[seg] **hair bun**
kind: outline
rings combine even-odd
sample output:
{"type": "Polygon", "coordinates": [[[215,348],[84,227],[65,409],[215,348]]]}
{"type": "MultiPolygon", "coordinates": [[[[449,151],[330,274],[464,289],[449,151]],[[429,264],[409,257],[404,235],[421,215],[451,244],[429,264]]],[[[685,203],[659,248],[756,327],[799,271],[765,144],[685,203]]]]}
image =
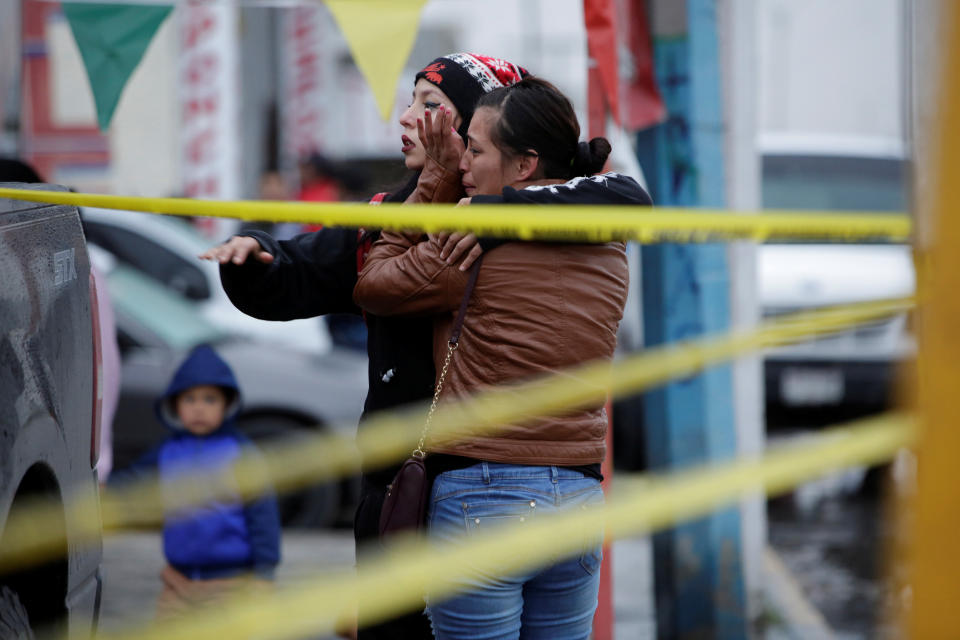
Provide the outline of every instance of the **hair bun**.
{"type": "Polygon", "coordinates": [[[611,145],[605,138],[597,137],[588,142],[579,142],[571,166],[572,177],[593,175],[602,171],[611,150],[611,145]]]}

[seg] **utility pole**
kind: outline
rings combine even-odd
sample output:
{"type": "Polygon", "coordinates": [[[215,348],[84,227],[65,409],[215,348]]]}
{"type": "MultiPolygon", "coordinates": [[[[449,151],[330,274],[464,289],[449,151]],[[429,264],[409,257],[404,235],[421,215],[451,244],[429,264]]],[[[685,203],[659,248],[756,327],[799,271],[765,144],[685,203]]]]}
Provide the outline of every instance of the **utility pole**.
{"type": "Polygon", "coordinates": [[[960,133],[960,47],[955,39],[960,27],[960,11],[954,2],[913,1],[910,16],[912,132],[915,186],[915,221],[914,246],[921,305],[919,319],[919,417],[917,491],[912,503],[911,575],[913,601],[908,613],[907,638],[938,638],[956,635],[956,595],[960,586],[960,557],[955,534],[960,517],[960,501],[955,460],[960,443],[960,432],[956,428],[956,394],[960,381],[957,365],[960,349],[956,329],[960,314],[960,301],[955,293],[960,285],[960,256],[955,248],[960,237],[960,188],[955,177],[960,165],[960,157],[955,142],[960,133]]]}
{"type": "MultiPolygon", "coordinates": [[[[718,36],[717,3],[707,0],[654,0],[650,6],[657,80],[669,116],[664,123],[638,134],[638,155],[656,205],[724,207],[727,201],[725,165],[725,131],[718,36]]],[[[750,634],[743,574],[740,508],[732,507],[653,536],[657,629],[659,638],[746,638],[750,634]]],[[[730,272],[726,245],[663,245],[642,248],[644,341],[648,347],[728,331],[731,325],[730,272]]],[[[731,459],[737,456],[733,378],[730,366],[719,366],[646,394],[644,406],[648,461],[652,470],[669,470],[731,459]]]]}
{"type": "Polygon", "coordinates": [[[960,284],[960,256],[955,248],[960,237],[960,186],[955,178],[960,162],[955,141],[960,132],[960,48],[955,37],[960,29],[960,11],[954,2],[914,2],[914,57],[915,133],[917,171],[923,170],[917,184],[924,186],[917,211],[914,247],[920,268],[919,369],[920,428],[917,447],[917,492],[913,500],[910,574],[913,588],[907,638],[945,638],[957,633],[956,593],[960,585],[960,556],[955,533],[960,517],[960,502],[957,498],[956,452],[960,446],[960,432],[956,427],[956,395],[960,380],[957,359],[960,355],[960,343],[956,329],[960,314],[960,299],[955,295],[960,284]],[[920,44],[921,34],[928,44],[920,44]]]}
{"type": "MultiPolygon", "coordinates": [[[[727,206],[733,211],[748,214],[761,210],[761,161],[757,146],[758,111],[759,46],[757,32],[758,4],[753,0],[721,0],[717,2],[724,118],[726,132],[725,147],[726,190],[727,206]]],[[[765,428],[762,356],[756,351],[732,362],[734,398],[733,409],[738,456],[761,456],[765,447],[765,428]]],[[[748,619],[753,620],[761,615],[763,604],[763,563],[767,540],[766,497],[760,492],[740,500],[744,582],[746,590],[748,619]]],[[[730,325],[734,330],[749,331],[755,329],[760,320],[757,268],[758,245],[752,241],[734,241],[727,244],[730,279],[731,316],[730,325]]]]}

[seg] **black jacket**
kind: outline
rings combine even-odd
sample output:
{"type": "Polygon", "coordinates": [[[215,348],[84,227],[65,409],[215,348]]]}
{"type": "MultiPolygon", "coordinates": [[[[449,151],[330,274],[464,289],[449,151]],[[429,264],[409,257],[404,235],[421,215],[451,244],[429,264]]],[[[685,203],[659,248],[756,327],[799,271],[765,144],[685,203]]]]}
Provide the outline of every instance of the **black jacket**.
{"type": "MultiPolygon", "coordinates": [[[[328,227],[281,242],[260,231],[251,231],[244,234],[255,238],[263,248],[274,256],[274,263],[267,265],[251,260],[243,265],[221,264],[221,279],[226,293],[237,308],[247,314],[265,320],[286,320],[311,317],[333,313],[362,313],[352,300],[353,290],[357,280],[357,255],[361,242],[357,229],[328,227]]],[[[432,320],[428,318],[381,317],[366,313],[369,388],[364,407],[364,416],[372,412],[432,398],[435,373],[432,357],[432,320]]],[[[395,467],[374,473],[389,482],[395,472],[395,467]]],[[[375,240],[379,232],[366,235],[362,240],[375,240]]]]}
{"type": "Polygon", "coordinates": [[[494,204],[498,203],[521,204],[550,204],[590,205],[599,202],[610,204],[635,205],[652,205],[652,200],[645,190],[631,177],[612,172],[592,176],[576,177],[564,183],[540,186],[531,186],[518,190],[511,187],[504,187],[501,195],[476,195],[470,201],[475,204],[494,204]]]}

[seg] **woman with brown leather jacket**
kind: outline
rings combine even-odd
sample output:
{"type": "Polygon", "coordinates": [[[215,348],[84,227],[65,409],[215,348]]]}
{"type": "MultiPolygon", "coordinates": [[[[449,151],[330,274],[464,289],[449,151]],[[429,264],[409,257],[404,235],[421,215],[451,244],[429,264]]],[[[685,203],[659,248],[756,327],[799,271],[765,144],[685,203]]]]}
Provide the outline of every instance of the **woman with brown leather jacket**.
{"type": "MultiPolygon", "coordinates": [[[[352,302],[352,291],[367,248],[381,231],[328,227],[287,240],[276,240],[264,232],[248,231],[200,256],[220,262],[222,284],[233,303],[246,314],[269,320],[285,320],[338,313],[360,314],[360,309],[352,302]]],[[[462,193],[456,169],[463,143],[457,134],[448,139],[454,154],[452,164],[447,160],[450,151],[441,149],[428,157],[417,133],[417,123],[428,113],[442,108],[449,116],[449,124],[465,134],[478,97],[494,88],[511,84],[527,74],[525,69],[507,61],[484,55],[460,52],[438,57],[416,74],[411,103],[399,118],[404,131],[399,141],[407,168],[417,172],[403,188],[391,194],[378,194],[371,202],[408,202],[455,201],[462,193]]],[[[432,329],[428,318],[386,317],[366,313],[369,390],[364,407],[364,415],[427,399],[433,394],[434,370],[430,356],[432,329]]],[[[364,472],[354,525],[359,563],[365,563],[365,545],[377,539],[380,509],[387,486],[397,468],[369,469],[364,472]]],[[[417,640],[431,637],[428,621],[418,612],[360,629],[360,640],[417,640]]],[[[471,262],[480,251],[474,236],[442,236],[452,242],[443,255],[460,264],[471,262]]]]}
{"type": "MultiPolygon", "coordinates": [[[[491,387],[563,370],[586,361],[612,358],[627,293],[628,267],[623,242],[587,245],[508,242],[486,252],[465,313],[459,343],[443,383],[443,400],[460,397],[491,387]]],[[[600,404],[558,416],[532,419],[491,434],[428,446],[427,466],[434,480],[428,517],[429,537],[445,542],[505,521],[522,521],[539,513],[602,504],[600,464],[604,456],[607,419],[600,404]]],[[[463,185],[474,203],[531,201],[588,204],[650,204],[650,198],[634,180],[616,174],[592,175],[601,169],[611,149],[604,138],[580,144],[578,123],[568,99],[546,81],[528,77],[515,85],[486,94],[478,104],[468,132],[468,144],[460,165],[463,185]]],[[[599,586],[600,539],[582,554],[540,569],[507,576],[474,575],[457,583],[461,594],[445,601],[430,601],[428,608],[436,638],[501,637],[547,638],[588,638],[599,586]]],[[[434,315],[434,360],[440,372],[469,274],[445,262],[438,243],[396,233],[384,232],[369,254],[353,293],[358,305],[378,315],[434,315]]]]}

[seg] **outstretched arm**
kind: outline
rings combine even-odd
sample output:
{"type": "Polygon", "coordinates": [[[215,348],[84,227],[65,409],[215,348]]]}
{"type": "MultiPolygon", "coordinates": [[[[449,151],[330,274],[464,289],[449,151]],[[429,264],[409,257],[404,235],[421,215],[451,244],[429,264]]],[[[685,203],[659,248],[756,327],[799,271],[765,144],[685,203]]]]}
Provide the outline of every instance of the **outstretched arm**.
{"type": "Polygon", "coordinates": [[[220,263],[221,282],[228,296],[237,308],[249,315],[266,320],[287,320],[311,317],[331,313],[359,313],[351,298],[357,275],[358,230],[351,228],[325,228],[318,231],[297,236],[289,240],[278,241],[265,233],[253,230],[244,236],[238,236],[200,256],[220,263]]]}

